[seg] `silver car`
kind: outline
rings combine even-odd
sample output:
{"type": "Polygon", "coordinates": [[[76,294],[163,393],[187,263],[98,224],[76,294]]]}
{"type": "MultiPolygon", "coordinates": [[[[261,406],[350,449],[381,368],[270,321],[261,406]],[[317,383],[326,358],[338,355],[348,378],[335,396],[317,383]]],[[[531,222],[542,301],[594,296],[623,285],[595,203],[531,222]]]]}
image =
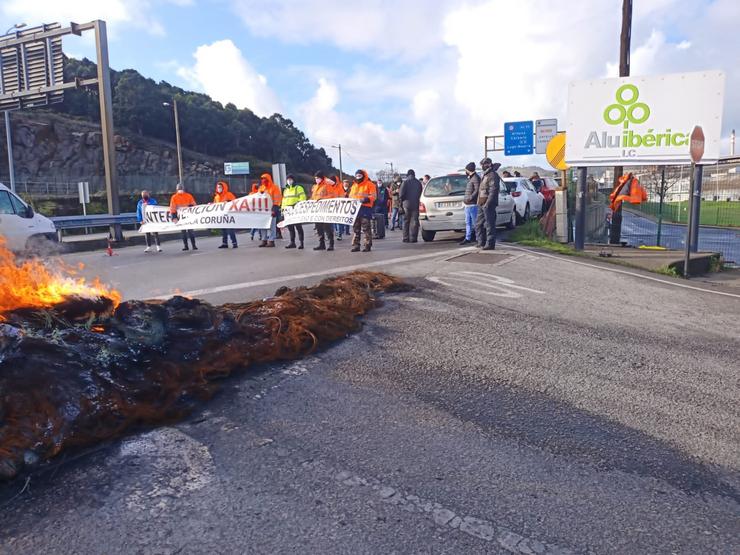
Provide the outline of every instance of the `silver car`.
{"type": "MultiPolygon", "coordinates": [[[[433,241],[437,232],[448,231],[461,232],[465,230],[465,217],[463,199],[467,182],[466,174],[457,173],[432,178],[427,184],[422,193],[420,201],[420,223],[422,239],[427,242],[433,241]]],[[[516,222],[515,205],[513,199],[505,187],[501,187],[499,198],[499,204],[497,208],[497,223],[511,229],[515,228],[516,222]]]]}

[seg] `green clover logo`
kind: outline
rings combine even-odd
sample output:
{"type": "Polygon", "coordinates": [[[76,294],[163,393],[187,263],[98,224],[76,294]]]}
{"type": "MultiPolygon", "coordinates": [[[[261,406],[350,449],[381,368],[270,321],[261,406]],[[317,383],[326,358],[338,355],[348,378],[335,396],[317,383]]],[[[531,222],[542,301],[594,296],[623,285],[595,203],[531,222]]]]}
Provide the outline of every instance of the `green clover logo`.
{"type": "Polygon", "coordinates": [[[626,84],[617,89],[616,96],[617,103],[607,106],[604,111],[603,115],[605,122],[611,125],[616,125],[623,123],[624,128],[628,129],[629,123],[638,124],[644,123],[650,115],[650,110],[647,104],[637,101],[639,97],[639,90],[634,84],[626,84]]]}

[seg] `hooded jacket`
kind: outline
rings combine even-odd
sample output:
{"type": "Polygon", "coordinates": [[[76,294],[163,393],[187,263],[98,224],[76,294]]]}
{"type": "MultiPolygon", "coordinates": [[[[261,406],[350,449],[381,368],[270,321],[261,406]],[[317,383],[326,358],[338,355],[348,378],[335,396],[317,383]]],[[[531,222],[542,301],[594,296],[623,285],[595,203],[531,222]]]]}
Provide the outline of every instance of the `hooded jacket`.
{"type": "Polygon", "coordinates": [[[157,201],[153,197],[149,197],[146,201],[142,198],[140,198],[137,204],[136,212],[137,222],[143,223],[144,217],[144,205],[158,205],[157,201]]]}
{"type": "Polygon", "coordinates": [[[235,200],[235,195],[229,191],[229,187],[227,183],[223,182],[218,182],[216,185],[216,189],[214,192],[213,203],[225,202],[235,200]],[[217,190],[218,185],[222,185],[223,189],[222,193],[218,193],[217,190]]]}
{"type": "Polygon", "coordinates": [[[480,184],[478,200],[478,205],[482,206],[487,205],[498,206],[498,201],[501,179],[496,170],[500,167],[500,163],[495,163],[484,172],[480,184]]]}
{"type": "Polygon", "coordinates": [[[359,182],[353,182],[349,195],[349,198],[363,201],[362,206],[366,208],[372,208],[377,198],[377,186],[368,178],[368,174],[364,169],[359,171],[363,175],[363,179],[359,182]],[[367,197],[368,201],[364,202],[367,197]]]}
{"type": "Polygon", "coordinates": [[[177,209],[180,207],[185,207],[194,206],[197,204],[193,196],[189,193],[183,190],[182,191],[178,191],[171,197],[170,204],[170,212],[173,214],[177,213],[177,209]]]}
{"type": "Polygon", "coordinates": [[[412,210],[410,211],[418,210],[423,187],[420,181],[415,176],[411,175],[402,183],[399,194],[399,198],[405,210],[412,210]]]}
{"type": "Polygon", "coordinates": [[[282,190],[274,183],[270,174],[265,173],[260,176],[261,183],[258,192],[267,194],[271,197],[273,205],[274,206],[280,207],[282,202],[282,190]]]}

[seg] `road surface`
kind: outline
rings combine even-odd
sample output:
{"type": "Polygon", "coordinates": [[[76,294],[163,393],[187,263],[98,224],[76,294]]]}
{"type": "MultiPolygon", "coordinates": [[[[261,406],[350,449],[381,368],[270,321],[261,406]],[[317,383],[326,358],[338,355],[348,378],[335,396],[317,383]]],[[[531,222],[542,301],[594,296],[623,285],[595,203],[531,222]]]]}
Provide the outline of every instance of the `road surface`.
{"type": "MultiPolygon", "coordinates": [[[[740,265],[740,229],[699,226],[699,251],[721,252],[727,261],[740,265]]],[[[655,245],[658,227],[657,222],[650,218],[626,210],[623,211],[622,234],[623,239],[634,245],[655,245]]],[[[663,222],[661,228],[661,246],[673,249],[685,249],[686,225],[667,223],[663,222]]]]}
{"type": "Polygon", "coordinates": [[[69,263],[85,262],[87,272],[112,280],[128,298],[161,296],[178,289],[216,303],[269,296],[278,286],[314,283],[326,275],[365,264],[405,277],[417,287],[412,293],[386,296],[385,305],[368,316],[362,332],[304,360],[252,370],[225,381],[220,394],[184,421],[141,431],[85,452],[63,456],[44,472],[0,487],[0,553],[61,553],[738,553],[739,503],[738,316],[740,297],[678,280],[575,259],[561,258],[503,245],[496,253],[477,253],[449,241],[404,246],[394,232],[369,255],[349,253],[346,240],[334,254],[260,249],[243,236],[240,250],[218,251],[216,239],[201,241],[198,253],[182,253],[170,242],[159,256],[127,248],[111,259],[96,253],[66,257],[69,263]]]}

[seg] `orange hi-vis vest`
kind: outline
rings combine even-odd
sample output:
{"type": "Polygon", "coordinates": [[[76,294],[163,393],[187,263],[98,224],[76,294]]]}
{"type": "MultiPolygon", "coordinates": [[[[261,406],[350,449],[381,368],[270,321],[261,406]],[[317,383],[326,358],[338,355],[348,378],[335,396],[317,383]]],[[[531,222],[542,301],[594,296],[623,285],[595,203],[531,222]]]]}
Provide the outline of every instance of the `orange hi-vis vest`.
{"type": "Polygon", "coordinates": [[[265,173],[260,176],[261,184],[259,188],[259,192],[268,194],[271,198],[274,206],[281,206],[282,200],[282,192],[279,186],[276,185],[269,174],[265,173]]]}
{"type": "Polygon", "coordinates": [[[648,200],[648,195],[644,188],[640,185],[639,180],[630,173],[624,175],[619,178],[617,183],[610,195],[610,208],[613,212],[617,210],[625,200],[631,204],[640,204],[648,200]]]}
{"type": "Polygon", "coordinates": [[[214,191],[213,203],[225,202],[228,201],[235,200],[235,195],[229,191],[229,185],[225,182],[218,182],[217,185],[222,185],[223,190],[220,194],[216,191],[214,191]]]}
{"type": "Polygon", "coordinates": [[[325,178],[313,187],[312,192],[311,200],[321,200],[331,198],[337,198],[341,196],[338,192],[336,185],[334,182],[325,178]]]}
{"type": "Polygon", "coordinates": [[[349,198],[353,199],[362,200],[367,197],[370,200],[361,205],[365,207],[372,208],[377,198],[377,186],[371,181],[369,179],[366,171],[361,170],[361,172],[364,176],[362,181],[358,183],[353,183],[350,191],[349,198]]]}
{"type": "Polygon", "coordinates": [[[195,206],[196,202],[194,198],[191,194],[184,191],[178,191],[171,197],[170,204],[170,212],[173,214],[177,213],[177,209],[180,207],[184,207],[195,206]]]}

